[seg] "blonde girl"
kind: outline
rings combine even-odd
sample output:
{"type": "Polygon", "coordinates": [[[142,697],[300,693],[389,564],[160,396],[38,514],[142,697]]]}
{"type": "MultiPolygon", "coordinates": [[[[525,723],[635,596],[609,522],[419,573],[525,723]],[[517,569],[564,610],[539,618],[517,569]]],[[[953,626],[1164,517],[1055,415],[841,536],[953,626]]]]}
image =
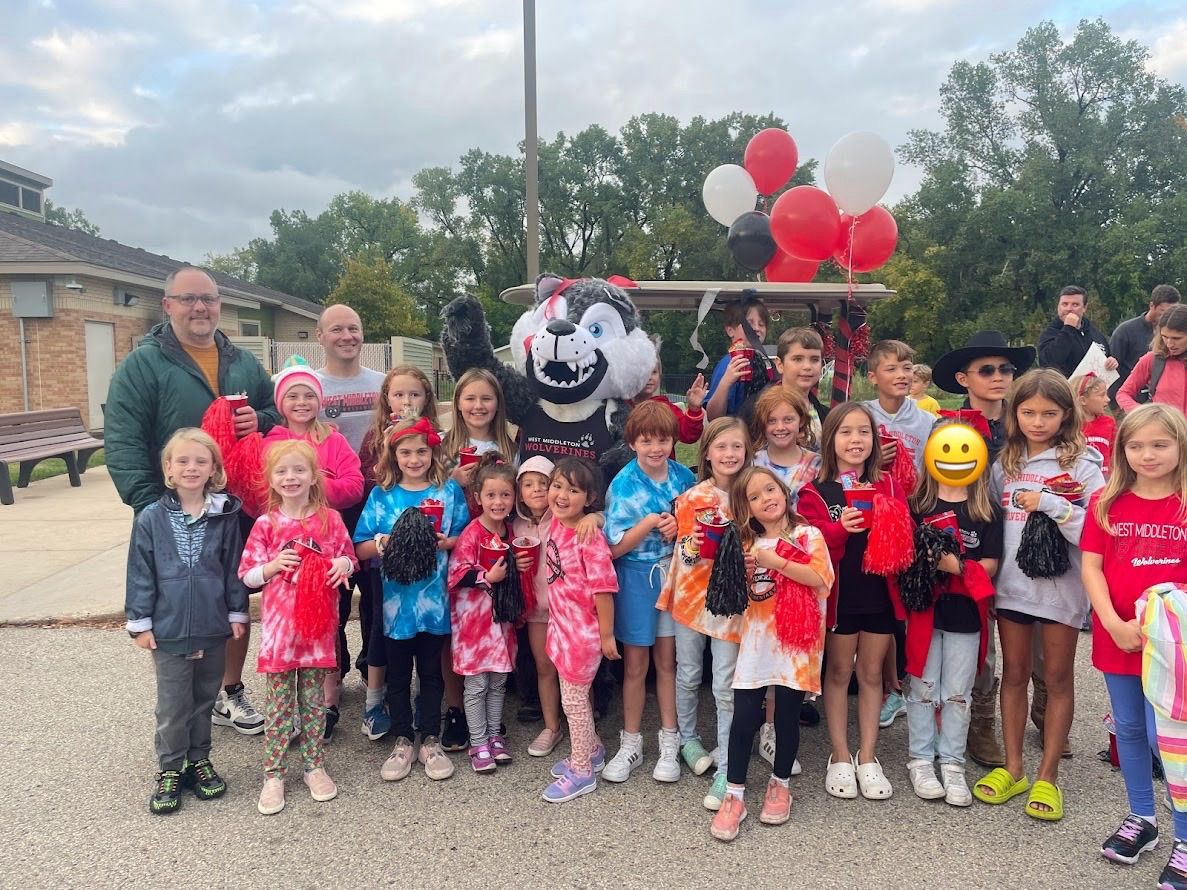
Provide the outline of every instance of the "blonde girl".
{"type": "Polygon", "coordinates": [[[1108,480],[1112,458],[1113,443],[1116,436],[1116,421],[1109,412],[1109,401],[1108,388],[1103,379],[1090,372],[1072,378],[1068,381],[1077,397],[1077,404],[1081,412],[1083,433],[1087,444],[1097,450],[1102,456],[1102,474],[1108,480]]]}
{"type": "Polygon", "coordinates": [[[337,669],[336,622],[330,623],[319,637],[297,636],[295,619],[302,554],[315,550],[331,562],[326,581],[333,589],[346,582],[357,568],[349,536],[339,513],[328,506],[315,450],[307,441],[292,440],[275,443],[264,452],[265,476],[269,486],[268,509],[256,522],[248,538],[239,567],[239,576],[249,588],[264,588],[261,603],[261,633],[258,670],[267,676],[264,782],[257,809],[266,816],[284,809],[285,758],[296,726],[300,727],[299,747],[307,784],[315,801],[328,801],[337,795],[337,787],[324,769],[325,696],[323,686],[327,672],[337,669]]]}
{"type": "Polygon", "coordinates": [[[697,520],[699,514],[714,511],[726,520],[730,518],[729,485],[749,463],[753,452],[745,424],[737,417],[721,417],[709,422],[699,448],[698,482],[675,500],[676,544],[668,574],[655,607],[670,612],[675,624],[676,666],[676,705],[681,757],[694,774],[701,775],[715,764],[698,733],[698,705],[705,645],[712,650],[713,670],[712,686],[716,709],[717,774],[702,803],[708,810],[717,811],[726,793],[729,735],[733,714],[732,681],[741,633],[740,618],[711,615],[704,606],[713,560],[701,556],[704,539],[697,520]]]}
{"type": "Polygon", "coordinates": [[[1059,764],[1073,716],[1075,648],[1089,606],[1080,577],[1080,538],[1090,497],[1104,484],[1098,452],[1087,447],[1073,390],[1063,376],[1052,368],[1030,371],[1016,381],[1009,397],[1006,421],[1006,443],[991,473],[991,498],[1005,507],[1003,555],[997,578],[995,605],[1003,665],[1000,699],[1006,765],[990,772],[974,787],[974,796],[986,803],[1001,804],[1029,790],[1025,814],[1041,821],[1057,821],[1063,817],[1063,795],[1057,783],[1059,764]],[[1031,513],[1040,511],[1054,521],[1067,544],[1072,569],[1058,578],[1030,578],[1018,567],[1017,556],[1024,528],[1031,513]],[[1033,788],[1024,770],[1023,741],[1033,660],[1032,647],[1036,630],[1041,642],[1047,699],[1043,732],[1043,753],[1033,788]],[[1047,489],[1050,479],[1069,474],[1077,492],[1068,498],[1047,489]]]}
{"type": "Polygon", "coordinates": [[[1187,586],[1187,421],[1179,411],[1160,403],[1136,407],[1121,423],[1110,481],[1090,505],[1082,537],[1082,578],[1093,608],[1092,664],[1103,673],[1116,729],[1117,754],[1130,808],[1118,829],[1101,846],[1101,855],[1117,863],[1132,864],[1158,843],[1157,809],[1151,775],[1152,751],[1161,753],[1173,804],[1174,852],[1159,886],[1181,886],[1187,879],[1187,796],[1174,774],[1181,757],[1183,724],[1168,726],[1145,697],[1142,675],[1143,637],[1137,603],[1147,589],[1166,582],[1187,586]]]}

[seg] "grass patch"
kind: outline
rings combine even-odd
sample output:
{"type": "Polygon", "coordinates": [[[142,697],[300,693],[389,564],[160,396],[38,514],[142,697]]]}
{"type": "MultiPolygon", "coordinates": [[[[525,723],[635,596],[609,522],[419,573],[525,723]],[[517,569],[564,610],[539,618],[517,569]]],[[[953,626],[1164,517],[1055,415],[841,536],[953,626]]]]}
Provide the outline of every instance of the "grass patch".
{"type": "MultiPolygon", "coordinates": [[[[34,469],[31,478],[31,482],[35,482],[56,476],[63,475],[67,472],[65,462],[57,457],[40,462],[34,469]]],[[[105,452],[101,449],[92,455],[88,463],[89,467],[105,465],[105,452]]],[[[8,465],[8,472],[11,483],[15,486],[18,480],[19,470],[19,465],[14,463],[8,465]]]]}

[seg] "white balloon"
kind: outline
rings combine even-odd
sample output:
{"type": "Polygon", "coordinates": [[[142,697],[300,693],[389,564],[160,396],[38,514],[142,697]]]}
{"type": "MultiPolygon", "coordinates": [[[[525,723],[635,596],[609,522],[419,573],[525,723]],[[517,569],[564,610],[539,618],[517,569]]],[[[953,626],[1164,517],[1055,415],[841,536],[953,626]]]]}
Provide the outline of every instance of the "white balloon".
{"type": "Polygon", "coordinates": [[[828,191],[839,208],[850,215],[859,216],[871,210],[885,194],[892,180],[894,169],[894,155],[887,143],[878,135],[868,132],[855,132],[842,137],[830,150],[825,163],[824,176],[828,191]]]}
{"type": "Polygon", "coordinates": [[[706,209],[713,218],[724,226],[731,226],[740,215],[755,209],[758,192],[752,177],[743,167],[733,164],[727,164],[716,167],[707,175],[703,187],[703,198],[706,209]]]}

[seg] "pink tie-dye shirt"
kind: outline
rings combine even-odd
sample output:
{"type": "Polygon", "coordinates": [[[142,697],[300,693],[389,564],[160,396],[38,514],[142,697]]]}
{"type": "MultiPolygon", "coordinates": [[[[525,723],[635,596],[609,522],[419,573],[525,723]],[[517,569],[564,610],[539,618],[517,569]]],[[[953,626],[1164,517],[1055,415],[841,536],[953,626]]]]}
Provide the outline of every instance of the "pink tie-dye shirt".
{"type": "MultiPolygon", "coordinates": [[[[337,666],[336,632],[332,631],[320,640],[297,640],[293,625],[297,573],[290,579],[279,573],[264,584],[261,602],[261,629],[257,670],[262,673],[279,673],[301,668],[333,668],[337,666]]],[[[294,539],[312,537],[320,546],[322,555],[331,560],[343,556],[350,557],[353,571],[358,571],[358,564],[350,538],[339,512],[330,509],[325,512],[325,528],[318,515],[296,520],[275,509],[257,519],[247,540],[239,568],[239,576],[242,580],[251,570],[273,560],[294,539]]]]}
{"type": "MultiPolygon", "coordinates": [[[[464,586],[461,582],[472,570],[479,570],[479,549],[482,542],[490,539],[492,535],[477,518],[469,523],[458,538],[449,558],[448,581],[451,616],[452,658],[454,672],[462,676],[473,676],[488,672],[508,673],[513,672],[517,649],[516,633],[513,624],[493,622],[492,597],[486,586],[464,586]]],[[[501,540],[509,544],[508,535],[501,540]]]]}
{"type": "Polygon", "coordinates": [[[618,583],[609,547],[603,535],[599,534],[590,543],[578,543],[575,529],[568,528],[555,519],[549,519],[546,528],[542,525],[542,537],[546,537],[543,570],[548,587],[549,617],[545,651],[563,679],[575,685],[591,684],[602,656],[598,618],[595,605],[596,596],[619,592],[618,583]]]}

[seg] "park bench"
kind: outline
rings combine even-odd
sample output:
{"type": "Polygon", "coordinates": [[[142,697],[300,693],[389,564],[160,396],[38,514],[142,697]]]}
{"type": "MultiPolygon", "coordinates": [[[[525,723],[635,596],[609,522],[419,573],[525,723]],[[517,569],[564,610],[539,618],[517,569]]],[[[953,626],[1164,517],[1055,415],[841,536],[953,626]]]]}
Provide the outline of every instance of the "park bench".
{"type": "Polygon", "coordinates": [[[17,488],[27,488],[35,465],[46,459],[59,458],[65,462],[71,486],[81,487],[81,477],[91,456],[103,446],[103,442],[91,435],[84,426],[79,408],[74,407],[20,413],[0,414],[0,504],[10,505],[14,504],[14,495],[8,471],[8,463],[19,463],[17,488]]]}

